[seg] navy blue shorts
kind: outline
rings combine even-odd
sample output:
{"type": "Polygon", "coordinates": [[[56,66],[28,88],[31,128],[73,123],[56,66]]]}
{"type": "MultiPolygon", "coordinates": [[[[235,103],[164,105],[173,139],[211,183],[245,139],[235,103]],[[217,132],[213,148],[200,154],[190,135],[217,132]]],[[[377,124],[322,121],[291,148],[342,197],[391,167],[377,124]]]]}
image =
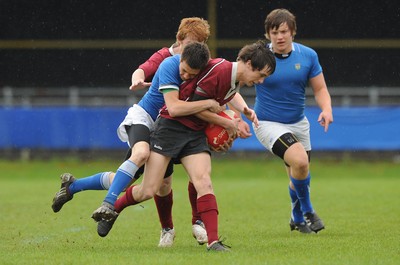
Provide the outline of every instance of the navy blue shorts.
{"type": "Polygon", "coordinates": [[[178,121],[159,117],[156,121],[154,130],[151,134],[150,141],[150,146],[151,150],[167,157],[171,157],[176,163],[179,163],[180,159],[186,156],[206,152],[211,155],[210,147],[209,148],[204,130],[196,131],[187,127],[178,121]]]}
{"type": "MultiPolygon", "coordinates": [[[[144,141],[148,143],[150,143],[150,132],[147,126],[145,126],[141,124],[134,124],[131,126],[125,126],[129,139],[131,146],[135,144],[140,141],[144,141]]],[[[173,167],[173,161],[171,161],[168,166],[165,173],[164,178],[166,178],[172,175],[174,170],[173,167]]],[[[135,179],[139,179],[142,175],[144,172],[144,166],[143,164],[136,172],[134,177],[135,179]]],[[[131,156],[132,150],[130,147],[125,157],[124,161],[128,160],[131,156]]]]}

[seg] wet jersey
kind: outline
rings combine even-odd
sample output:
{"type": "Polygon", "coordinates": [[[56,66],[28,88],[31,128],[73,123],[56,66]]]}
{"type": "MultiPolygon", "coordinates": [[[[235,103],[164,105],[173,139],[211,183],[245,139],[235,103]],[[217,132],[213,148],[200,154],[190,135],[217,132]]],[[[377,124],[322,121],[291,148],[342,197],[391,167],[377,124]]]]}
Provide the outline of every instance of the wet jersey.
{"type": "MultiPolygon", "coordinates": [[[[214,99],[222,105],[230,101],[239,90],[239,86],[235,83],[237,70],[237,62],[230,62],[220,58],[216,58],[209,61],[205,69],[195,78],[189,81],[185,82],[180,86],[179,96],[180,100],[191,101],[195,95],[196,95],[204,99],[214,99]]],[[[193,115],[173,118],[169,116],[167,109],[164,106],[160,113],[161,116],[169,119],[173,119],[177,120],[186,126],[194,130],[203,130],[207,124],[207,122],[200,119],[193,115]]]]}
{"type": "Polygon", "coordinates": [[[164,88],[179,89],[179,86],[182,82],[179,72],[180,54],[173,56],[169,57],[163,60],[158,69],[152,81],[152,84],[149,89],[139,102],[138,104],[148,113],[149,113],[154,120],[158,117],[159,111],[165,103],[163,95],[158,89],[162,90],[164,88]]]}
{"type": "Polygon", "coordinates": [[[138,67],[138,68],[143,70],[145,75],[145,80],[146,82],[150,82],[153,78],[159,66],[164,59],[174,55],[173,53],[172,46],[169,48],[163,48],[154,53],[149,59],[138,67]]]}
{"type": "Polygon", "coordinates": [[[289,124],[298,122],[304,118],[305,100],[305,92],[309,79],[319,75],[322,71],[317,54],[314,50],[298,43],[293,43],[292,51],[289,57],[284,59],[276,58],[276,70],[272,75],[266,78],[262,84],[256,84],[256,97],[254,109],[259,120],[271,121],[289,124]]]}

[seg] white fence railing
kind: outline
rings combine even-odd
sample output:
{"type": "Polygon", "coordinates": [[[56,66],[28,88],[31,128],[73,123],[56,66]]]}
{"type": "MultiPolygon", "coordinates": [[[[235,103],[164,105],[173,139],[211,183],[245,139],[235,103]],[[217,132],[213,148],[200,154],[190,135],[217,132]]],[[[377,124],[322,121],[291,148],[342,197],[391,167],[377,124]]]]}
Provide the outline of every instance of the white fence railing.
{"type": "MultiPolygon", "coordinates": [[[[0,94],[0,104],[5,107],[18,106],[32,107],[47,106],[129,106],[139,101],[146,90],[132,92],[126,87],[112,87],[80,88],[76,87],[56,88],[24,88],[2,87],[0,94]]],[[[400,106],[400,87],[330,87],[329,89],[332,99],[333,106],[400,106]]],[[[255,90],[251,88],[242,88],[241,93],[249,105],[253,105],[255,97],[255,90]]],[[[311,106],[316,105],[311,88],[307,88],[307,104],[311,106]]]]}

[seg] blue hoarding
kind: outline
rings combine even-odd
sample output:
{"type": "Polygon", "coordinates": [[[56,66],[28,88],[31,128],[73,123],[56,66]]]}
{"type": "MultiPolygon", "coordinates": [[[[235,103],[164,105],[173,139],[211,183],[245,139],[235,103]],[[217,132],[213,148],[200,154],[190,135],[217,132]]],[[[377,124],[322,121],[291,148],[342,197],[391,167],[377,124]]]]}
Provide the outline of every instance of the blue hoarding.
{"type": "MultiPolygon", "coordinates": [[[[127,108],[118,107],[110,108],[43,107],[39,108],[0,108],[0,149],[11,148],[15,149],[24,148],[59,149],[125,149],[127,145],[119,140],[116,133],[116,129],[125,116],[127,108]]],[[[337,107],[333,109],[334,121],[326,134],[317,121],[320,110],[316,107],[308,107],[306,113],[311,125],[311,138],[313,150],[324,151],[369,150],[386,150],[391,151],[400,150],[400,107],[337,107]]],[[[264,149],[254,135],[248,139],[239,139],[235,141],[232,151],[260,151],[264,149]]]]}

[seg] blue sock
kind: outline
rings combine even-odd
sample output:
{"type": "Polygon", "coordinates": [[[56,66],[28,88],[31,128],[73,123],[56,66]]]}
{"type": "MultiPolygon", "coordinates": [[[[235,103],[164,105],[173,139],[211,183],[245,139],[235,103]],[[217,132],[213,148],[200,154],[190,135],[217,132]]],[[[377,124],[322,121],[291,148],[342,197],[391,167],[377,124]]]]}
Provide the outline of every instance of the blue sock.
{"type": "Polygon", "coordinates": [[[301,208],[303,214],[308,213],[312,213],[314,212],[310,199],[310,174],[308,174],[307,178],[303,180],[297,180],[292,177],[290,177],[291,180],[296,190],[297,196],[300,202],[301,208]]]}
{"type": "Polygon", "coordinates": [[[107,202],[113,205],[114,205],[119,195],[126,187],[133,178],[135,174],[138,169],[138,166],[130,160],[126,160],[125,162],[121,164],[116,173],[113,181],[103,202],[107,202]]]}
{"type": "Polygon", "coordinates": [[[304,219],[303,214],[301,210],[300,203],[299,199],[298,199],[296,191],[291,189],[289,185],[289,193],[291,200],[291,206],[292,210],[291,215],[292,218],[295,223],[300,223],[304,222],[304,219]]]}
{"type": "Polygon", "coordinates": [[[109,188],[109,182],[110,184],[109,177],[111,173],[112,172],[101,172],[94,175],[87,177],[79,179],[77,179],[69,186],[69,190],[71,194],[74,194],[81,191],[86,190],[104,190],[109,188]]]}

